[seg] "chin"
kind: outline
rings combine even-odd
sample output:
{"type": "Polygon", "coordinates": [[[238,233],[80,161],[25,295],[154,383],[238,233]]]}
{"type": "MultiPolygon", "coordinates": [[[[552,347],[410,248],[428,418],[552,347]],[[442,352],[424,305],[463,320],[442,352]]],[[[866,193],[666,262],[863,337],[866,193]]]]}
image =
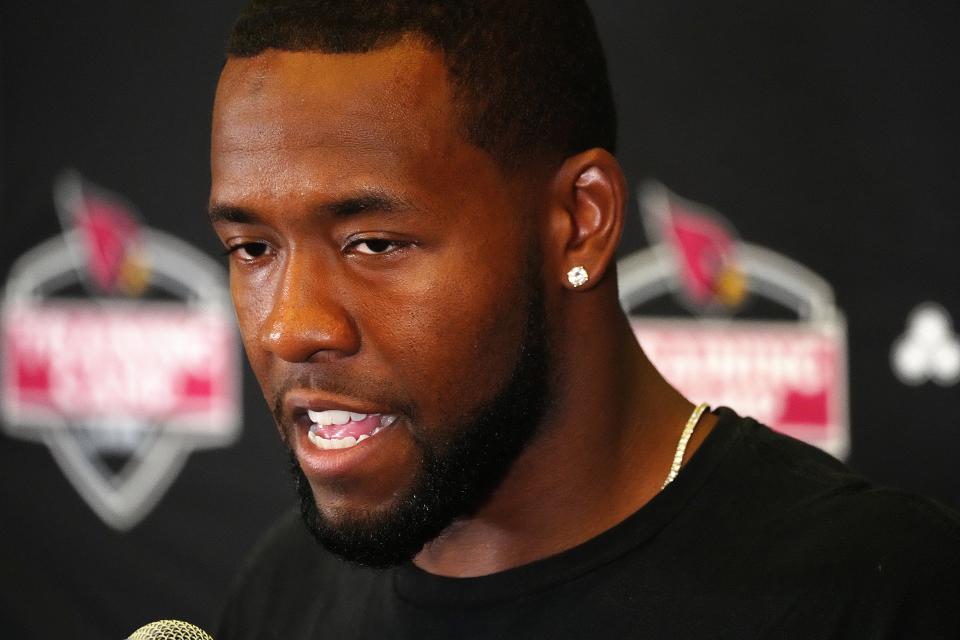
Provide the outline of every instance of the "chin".
{"type": "Polygon", "coordinates": [[[410,490],[403,494],[395,494],[391,500],[371,506],[362,506],[346,499],[339,500],[337,505],[326,501],[319,505],[309,482],[294,458],[291,465],[300,503],[300,510],[304,523],[317,542],[328,551],[350,562],[367,567],[381,569],[401,564],[412,559],[428,541],[440,533],[446,524],[434,521],[430,526],[415,526],[425,522],[417,515],[415,491],[410,490]]]}

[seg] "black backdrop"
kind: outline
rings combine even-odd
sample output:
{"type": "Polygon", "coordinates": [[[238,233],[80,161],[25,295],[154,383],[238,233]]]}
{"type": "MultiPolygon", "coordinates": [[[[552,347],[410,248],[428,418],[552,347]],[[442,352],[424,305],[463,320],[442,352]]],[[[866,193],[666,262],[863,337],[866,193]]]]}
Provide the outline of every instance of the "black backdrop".
{"type": "MultiPolygon", "coordinates": [[[[744,238],[782,253],[816,271],[830,283],[848,323],[851,436],[850,465],[879,482],[932,495],[960,507],[955,459],[960,448],[957,383],[903,384],[892,371],[890,353],[913,308],[930,300],[960,320],[960,266],[954,249],[960,234],[960,84],[956,83],[958,10],[954,3],[845,2],[835,3],[682,0],[634,3],[592,1],[608,54],[621,120],[620,153],[632,190],[645,178],[655,177],[676,192],[722,211],[744,238]]],[[[214,255],[219,250],[203,216],[208,180],[208,118],[224,37],[240,2],[136,3],[102,0],[95,3],[4,3],[0,11],[2,126],[0,130],[0,277],[5,278],[15,257],[60,231],[50,192],[55,177],[64,167],[75,167],[91,180],[134,201],[148,225],[167,231],[214,255]]],[[[169,490],[145,519],[122,533],[104,524],[79,496],[43,445],[0,434],[0,627],[5,638],[121,637],[144,622],[163,617],[184,618],[210,628],[230,577],[249,546],[272,518],[292,505],[284,457],[259,394],[246,370],[242,437],[231,447],[194,452],[169,490]]],[[[647,245],[635,201],[631,201],[624,253],[647,245]]]]}

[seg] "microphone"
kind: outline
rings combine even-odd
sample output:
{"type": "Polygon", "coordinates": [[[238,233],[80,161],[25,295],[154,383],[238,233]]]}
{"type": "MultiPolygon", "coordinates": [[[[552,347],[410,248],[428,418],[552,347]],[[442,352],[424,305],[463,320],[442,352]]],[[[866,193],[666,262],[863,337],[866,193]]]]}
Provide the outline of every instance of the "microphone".
{"type": "Polygon", "coordinates": [[[211,636],[203,630],[189,623],[176,620],[159,620],[138,628],[127,640],[214,640],[211,636]]]}

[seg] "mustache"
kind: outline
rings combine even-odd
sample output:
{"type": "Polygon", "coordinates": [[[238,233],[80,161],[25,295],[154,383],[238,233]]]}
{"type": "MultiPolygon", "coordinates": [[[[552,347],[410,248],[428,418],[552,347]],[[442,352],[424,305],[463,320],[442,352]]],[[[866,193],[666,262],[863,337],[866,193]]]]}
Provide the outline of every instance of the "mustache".
{"type": "Polygon", "coordinates": [[[282,425],[284,420],[284,399],[289,392],[295,390],[316,390],[352,398],[362,399],[377,405],[390,408],[390,413],[401,414],[413,420],[416,416],[416,410],[413,404],[406,400],[403,393],[381,380],[362,378],[347,378],[341,374],[323,370],[299,371],[282,379],[279,384],[274,385],[274,391],[270,403],[272,414],[278,425],[282,425]]]}

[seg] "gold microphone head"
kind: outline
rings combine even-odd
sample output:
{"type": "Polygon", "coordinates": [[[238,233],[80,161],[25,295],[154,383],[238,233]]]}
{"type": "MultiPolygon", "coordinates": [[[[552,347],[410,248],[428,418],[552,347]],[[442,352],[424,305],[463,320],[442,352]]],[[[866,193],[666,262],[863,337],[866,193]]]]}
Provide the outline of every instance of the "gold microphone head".
{"type": "Polygon", "coordinates": [[[146,625],[136,630],[133,634],[129,636],[128,640],[214,640],[211,636],[198,627],[188,623],[176,620],[160,620],[146,625]]]}

